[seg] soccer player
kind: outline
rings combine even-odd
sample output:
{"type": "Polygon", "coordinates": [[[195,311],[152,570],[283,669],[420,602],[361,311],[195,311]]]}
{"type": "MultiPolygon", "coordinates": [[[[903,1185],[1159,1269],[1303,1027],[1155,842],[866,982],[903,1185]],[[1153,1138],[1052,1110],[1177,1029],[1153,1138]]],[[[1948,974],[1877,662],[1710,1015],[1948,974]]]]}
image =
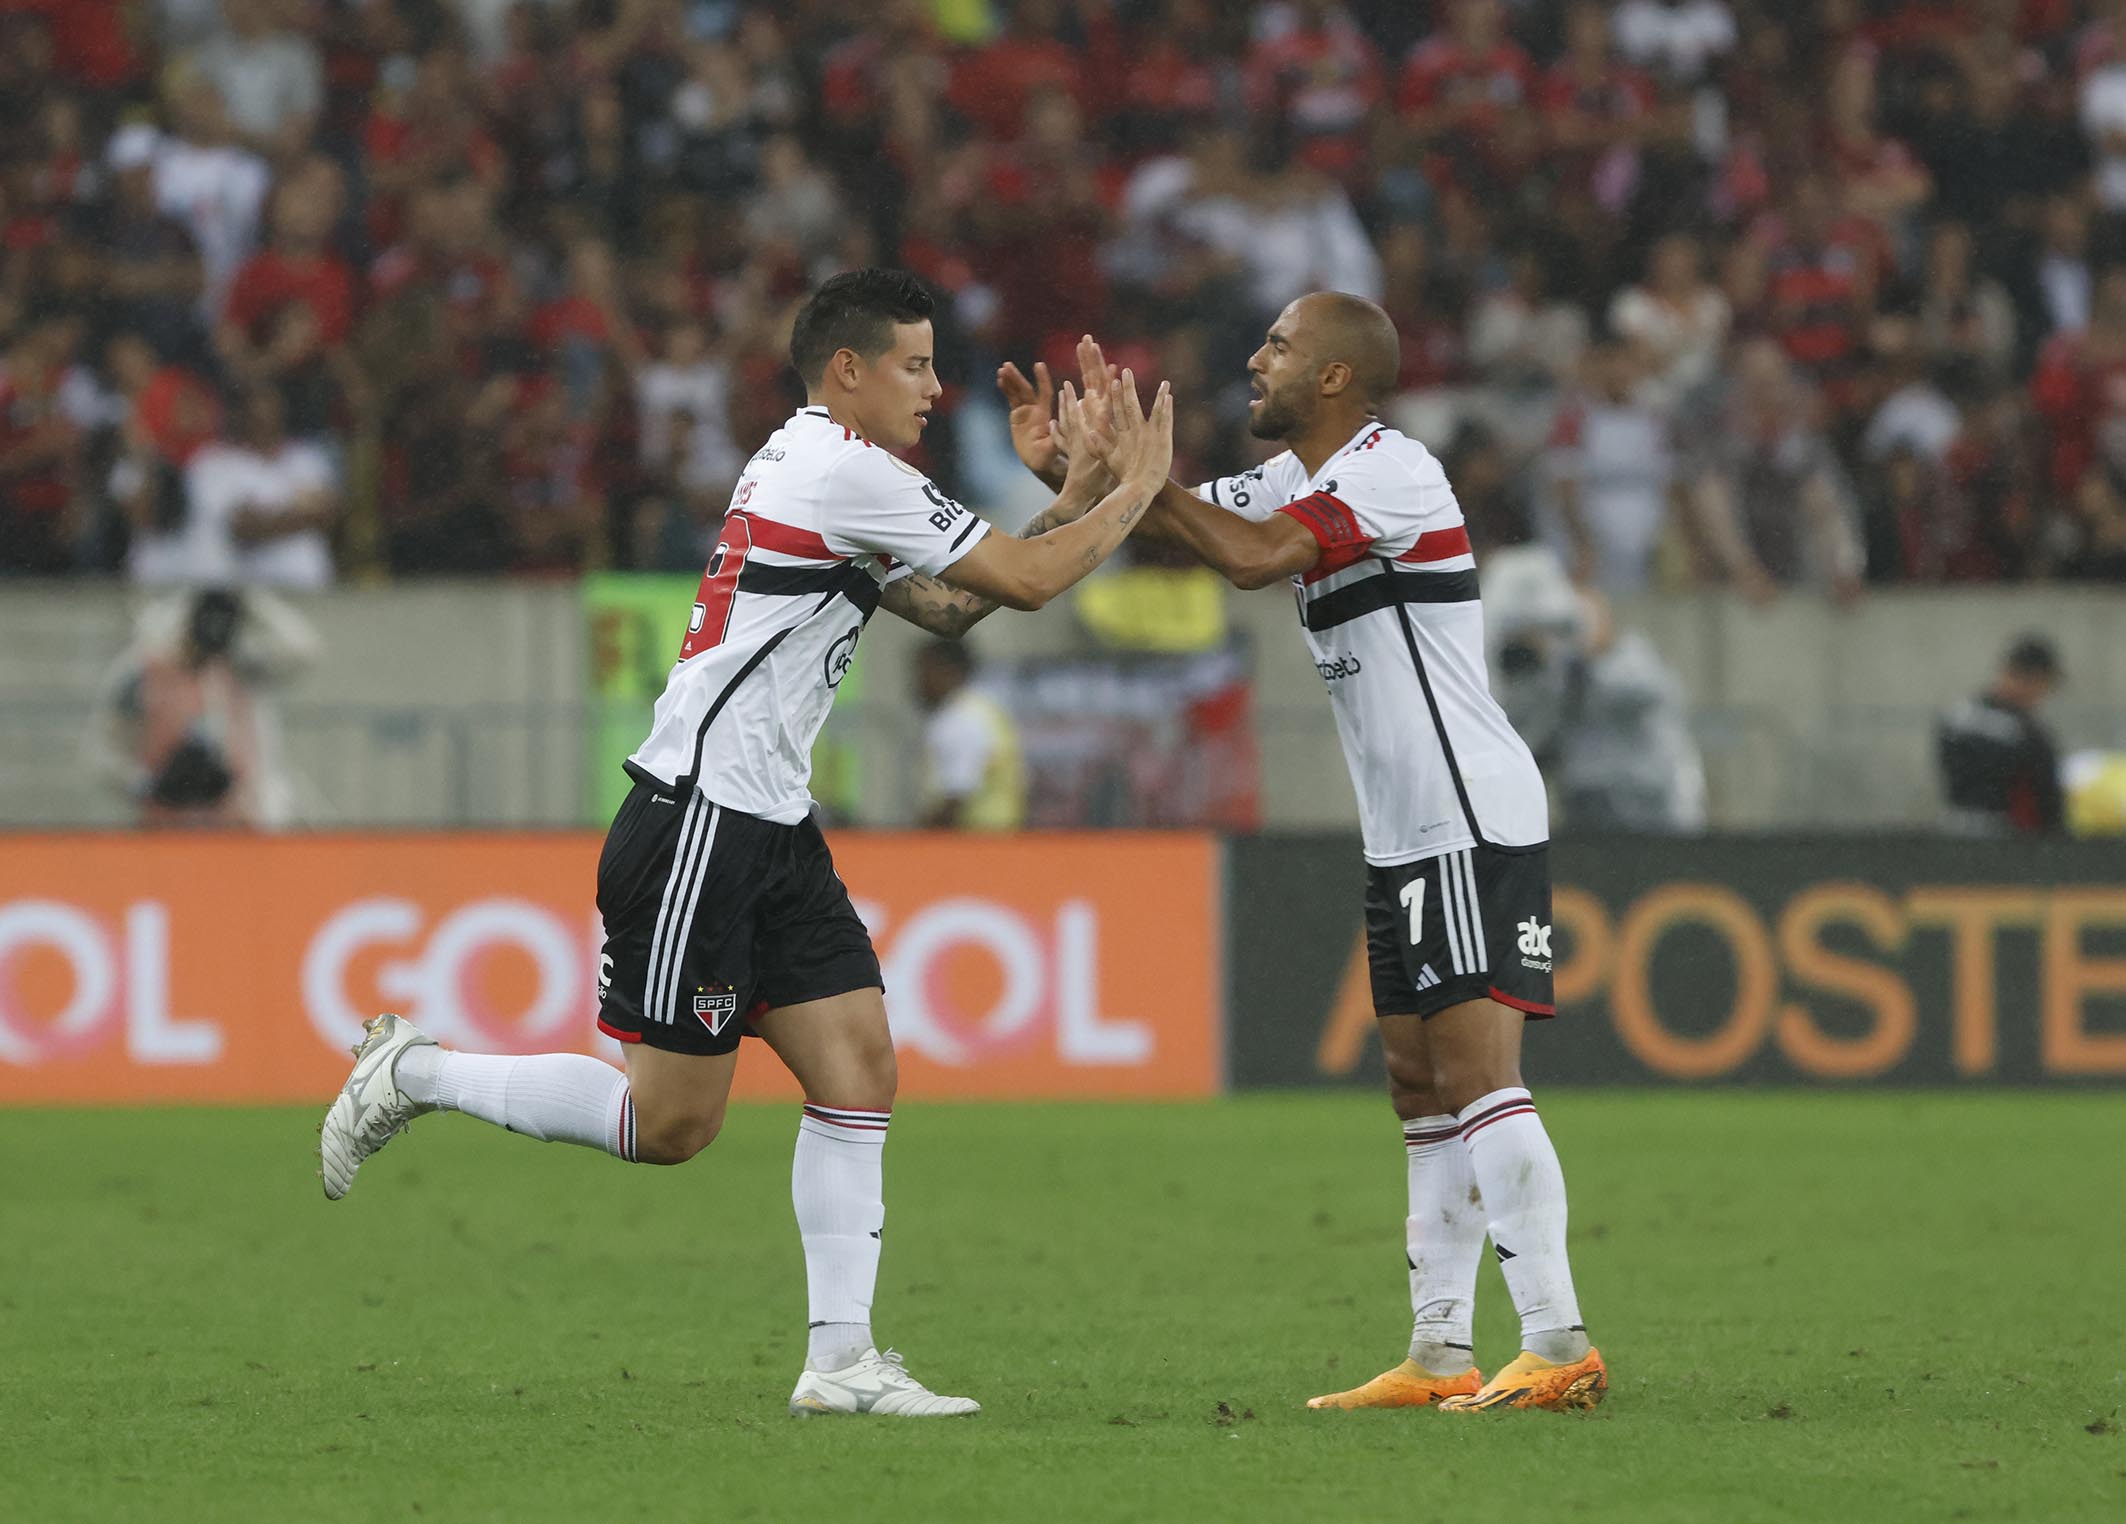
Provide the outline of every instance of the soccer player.
{"type": "MultiPolygon", "coordinates": [[[[1545,791],[1535,761],[1489,693],[1476,573],[1462,514],[1438,461],[1420,444],[1379,421],[1399,371],[1398,333],[1382,309],[1358,297],[1324,291],[1286,307],[1251,360],[1250,431],[1287,448],[1257,468],[1188,491],[1168,482],[1142,532],[1180,544],[1243,589],[1291,579],[1305,639],[1328,689],[1360,808],[1367,872],[1365,915],[1373,997],[1408,1163],[1407,1247],[1414,1321],[1408,1359],[1359,1388],[1310,1401],[1324,1409],[1437,1405],[1453,1411],[1590,1407],[1606,1391],[1607,1373],[1582,1324],[1566,1255],[1566,1196],[1558,1159],[1518,1069],[1524,1020],[1554,1014],[1545,791]],[[1522,1353],[1486,1383],[1472,1363],[1473,1290],[1487,1228],[1522,1323],[1522,1353]]],[[[1022,461],[1053,477],[1069,454],[1041,422],[1048,378],[1037,388],[1010,366],[1000,372],[1022,461]]],[[[1099,417],[1109,368],[1090,340],[1080,344],[1088,413],[1099,417]]]]}
{"type": "Polygon", "coordinates": [[[931,1393],[873,1340],[869,1321],[884,1221],[881,1162],[897,1077],[878,960],[814,821],[807,787],[811,749],[869,615],[879,606],[936,633],[957,635],[996,606],[1036,610],[1101,564],[1145,514],[1171,462],[1172,401],[1162,385],[1147,417],[1128,377],[1103,405],[1100,437],[1078,433],[1076,395],[1064,388],[1062,436],[1078,446],[1056,502],[1015,539],[1000,535],[892,453],[915,445],[941,388],[933,367],[932,299],[912,277],[868,268],[829,279],[797,314],[790,353],[809,400],[751,457],[735,493],[647,739],[626,765],[636,783],[612,823],[598,868],[597,899],[605,927],[598,1026],[625,1045],[625,1074],[585,1055],[489,1056],[445,1050],[396,1014],[376,1017],[320,1133],[325,1195],[344,1197],[360,1164],[422,1112],[456,1110],[536,1139],[578,1143],[630,1162],[680,1164],[707,1147],[721,1126],[742,1035],[761,1037],[804,1089],[791,1186],[806,1264],[810,1320],[807,1360],[790,1402],[792,1413],[975,1414],[976,1401],[931,1393]]]}

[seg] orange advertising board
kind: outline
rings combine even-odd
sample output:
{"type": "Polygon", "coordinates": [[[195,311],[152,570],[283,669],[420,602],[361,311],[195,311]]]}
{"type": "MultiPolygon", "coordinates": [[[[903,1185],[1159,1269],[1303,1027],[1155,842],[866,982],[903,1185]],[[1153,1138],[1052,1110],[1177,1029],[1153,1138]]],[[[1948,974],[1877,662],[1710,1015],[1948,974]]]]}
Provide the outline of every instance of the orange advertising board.
{"type": "MultiPolygon", "coordinates": [[[[587,1051],[618,1061],[619,1049],[593,1026],[601,929],[593,898],[598,835],[528,835],[0,837],[0,1102],[318,1102],[337,1088],[365,1017],[395,1009],[452,1045],[488,1052],[587,1051]]],[[[835,841],[837,864],[880,950],[905,1097],[1172,1097],[1210,1094],[1219,1084],[1217,845],[1208,837],[1116,834],[1000,838],[848,834],[835,841]]],[[[736,1094],[794,1096],[794,1086],[762,1044],[748,1042],[736,1094]]]]}

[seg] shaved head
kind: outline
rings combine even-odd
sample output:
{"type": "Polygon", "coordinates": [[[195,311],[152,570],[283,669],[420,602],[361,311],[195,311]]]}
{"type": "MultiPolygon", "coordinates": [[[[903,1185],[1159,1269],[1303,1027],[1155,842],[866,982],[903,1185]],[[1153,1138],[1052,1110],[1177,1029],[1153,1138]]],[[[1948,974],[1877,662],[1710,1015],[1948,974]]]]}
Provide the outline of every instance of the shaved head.
{"type": "Polygon", "coordinates": [[[1381,307],[1362,297],[1340,292],[1316,292],[1300,298],[1286,309],[1286,319],[1296,330],[1295,341],[1319,367],[1340,362],[1350,368],[1353,387],[1368,404],[1378,404],[1393,394],[1401,370],[1400,337],[1392,320],[1381,307]]]}

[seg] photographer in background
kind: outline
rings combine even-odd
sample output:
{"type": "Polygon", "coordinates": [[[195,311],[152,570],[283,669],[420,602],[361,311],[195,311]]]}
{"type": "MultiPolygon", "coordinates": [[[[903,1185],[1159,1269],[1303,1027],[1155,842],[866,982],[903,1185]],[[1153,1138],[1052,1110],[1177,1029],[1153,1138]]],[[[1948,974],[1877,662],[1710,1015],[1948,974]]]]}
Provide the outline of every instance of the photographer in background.
{"type": "Polygon", "coordinates": [[[2038,718],[2038,711],[2063,680],[2054,644],[2039,634],[2019,637],[2006,654],[2000,671],[1989,688],[1953,708],[1940,719],[1936,735],[1936,752],[1952,831],[1972,836],[2059,835],[2064,829],[2065,811],[2058,753],[2050,731],[2038,718]]]}
{"type": "Polygon", "coordinates": [[[313,661],[318,645],[310,626],[292,608],[268,595],[207,588],[163,599],[142,612],[135,641],[108,674],[84,750],[92,768],[116,784],[137,804],[142,827],[280,828],[293,818],[292,788],[280,764],[278,731],[266,692],[313,661]]]}
{"type": "Polygon", "coordinates": [[[1643,634],[1619,627],[1604,596],[1573,587],[1554,551],[1526,546],[1495,551],[1484,565],[1485,586],[1496,610],[1490,656],[1495,696],[1550,778],[1561,826],[1568,831],[1695,833],[1706,826],[1706,794],[1702,760],[1689,730],[1683,685],[1643,634]]]}

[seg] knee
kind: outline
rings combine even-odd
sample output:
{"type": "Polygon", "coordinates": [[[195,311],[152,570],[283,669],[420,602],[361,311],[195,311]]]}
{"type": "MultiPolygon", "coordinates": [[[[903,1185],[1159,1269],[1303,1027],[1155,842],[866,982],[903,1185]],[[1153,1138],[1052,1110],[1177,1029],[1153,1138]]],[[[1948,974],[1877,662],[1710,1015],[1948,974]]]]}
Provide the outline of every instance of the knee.
{"type": "Polygon", "coordinates": [[[721,1107],[709,1112],[683,1111],[657,1116],[637,1112],[637,1162],[664,1165],[684,1164],[711,1144],[721,1130],[723,1114],[721,1107]]]}
{"type": "Polygon", "coordinates": [[[897,1061],[890,1037],[854,1045],[827,1075],[817,1075],[807,1089],[807,1099],[817,1104],[880,1111],[891,1111],[897,1088],[897,1061]]]}
{"type": "Polygon", "coordinates": [[[1398,1117],[1405,1121],[1442,1114],[1444,1103],[1436,1088],[1430,1063],[1392,1054],[1388,1058],[1388,1086],[1391,1103],[1398,1117]]]}

